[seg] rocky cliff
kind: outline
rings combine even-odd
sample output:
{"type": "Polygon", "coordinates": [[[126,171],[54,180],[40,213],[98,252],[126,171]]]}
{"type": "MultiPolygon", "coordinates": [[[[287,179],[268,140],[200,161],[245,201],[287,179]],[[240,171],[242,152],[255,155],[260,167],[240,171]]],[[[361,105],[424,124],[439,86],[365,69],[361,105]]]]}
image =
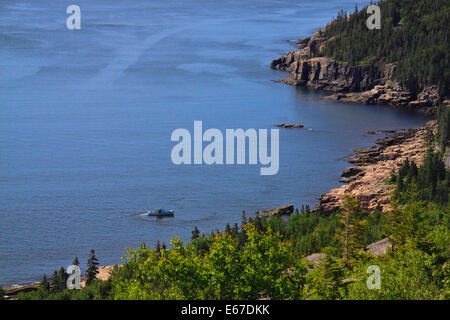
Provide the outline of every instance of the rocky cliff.
{"type": "MultiPolygon", "coordinates": [[[[322,29],[315,33],[312,37],[298,41],[301,49],[287,53],[286,55],[272,61],[270,65],[271,68],[290,72],[290,76],[278,81],[296,86],[304,86],[316,89],[336,92],[325,98],[330,99],[370,104],[386,104],[411,109],[425,113],[434,113],[436,107],[441,100],[436,86],[428,86],[418,93],[413,92],[393,79],[395,64],[374,65],[370,64],[352,66],[347,63],[338,61],[325,57],[318,57],[330,39],[320,37],[322,29]]],[[[448,104],[449,100],[444,102],[448,104]]]]}

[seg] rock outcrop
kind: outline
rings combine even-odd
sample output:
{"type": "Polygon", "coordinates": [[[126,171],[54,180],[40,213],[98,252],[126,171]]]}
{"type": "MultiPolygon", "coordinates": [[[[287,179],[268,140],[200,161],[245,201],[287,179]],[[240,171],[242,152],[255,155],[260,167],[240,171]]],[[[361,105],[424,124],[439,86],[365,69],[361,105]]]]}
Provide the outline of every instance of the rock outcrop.
{"type": "Polygon", "coordinates": [[[366,248],[366,252],[370,253],[375,257],[383,255],[387,253],[388,249],[392,249],[392,244],[388,238],[385,238],[381,240],[374,243],[369,244],[366,248]]]}
{"type": "Polygon", "coordinates": [[[260,216],[265,217],[270,217],[275,216],[280,217],[284,215],[289,215],[293,213],[294,211],[294,205],[287,205],[285,206],[281,206],[274,209],[268,210],[264,210],[262,215],[260,216]]]}
{"type": "Polygon", "coordinates": [[[395,69],[395,64],[386,64],[382,65],[368,64],[352,66],[347,63],[338,61],[325,57],[318,57],[329,40],[320,36],[323,29],[316,32],[312,37],[297,41],[301,49],[287,53],[286,55],[272,61],[270,67],[274,69],[290,72],[290,76],[284,79],[275,81],[297,86],[305,86],[310,88],[336,92],[325,98],[336,100],[369,104],[386,104],[406,108],[425,113],[434,113],[441,99],[436,86],[428,86],[416,94],[392,79],[395,69]]]}
{"type": "Polygon", "coordinates": [[[286,128],[303,128],[304,126],[304,125],[300,123],[292,124],[287,124],[281,123],[276,125],[277,127],[286,128]]]}
{"type": "MultiPolygon", "coordinates": [[[[370,244],[365,247],[366,252],[371,254],[375,257],[381,256],[386,254],[390,248],[392,250],[392,242],[387,238],[378,241],[370,244]]],[[[312,264],[312,267],[308,268],[308,272],[309,272],[321,266],[325,262],[327,258],[327,254],[323,253],[314,253],[304,258],[304,259],[312,264]]],[[[336,259],[336,257],[331,257],[332,259],[336,259]]],[[[351,280],[350,278],[346,281],[351,280]]]]}
{"type": "Polygon", "coordinates": [[[38,289],[40,285],[40,282],[36,282],[34,283],[23,285],[10,287],[4,288],[4,296],[0,298],[2,298],[6,300],[14,300],[16,299],[18,294],[21,293],[25,293],[38,289]]]}
{"type": "Polygon", "coordinates": [[[338,209],[343,195],[347,193],[351,193],[358,198],[361,208],[372,211],[379,207],[382,211],[389,211],[391,208],[389,204],[394,185],[386,183],[390,176],[392,170],[397,171],[406,159],[413,161],[418,165],[422,164],[426,154],[426,146],[425,139],[427,127],[431,130],[436,131],[437,127],[436,121],[431,121],[427,123],[426,127],[399,132],[385,138],[376,141],[377,145],[371,148],[358,150],[358,154],[354,155],[347,161],[357,166],[345,169],[342,177],[350,180],[343,181],[348,183],[332,190],[320,197],[320,204],[313,209],[325,212],[332,212],[338,209]]]}

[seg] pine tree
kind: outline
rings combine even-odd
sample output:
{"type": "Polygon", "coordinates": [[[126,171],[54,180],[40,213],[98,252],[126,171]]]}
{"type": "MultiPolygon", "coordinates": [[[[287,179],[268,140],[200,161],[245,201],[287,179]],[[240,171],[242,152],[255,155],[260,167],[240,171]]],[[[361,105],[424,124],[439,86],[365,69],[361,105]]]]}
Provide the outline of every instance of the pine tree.
{"type": "Polygon", "coordinates": [[[191,239],[194,240],[200,237],[200,232],[197,226],[196,225],[193,231],[192,230],[192,235],[191,239]]]}
{"type": "Polygon", "coordinates": [[[73,260],[72,265],[74,265],[79,266],[79,262],[78,257],[75,257],[74,262],[73,260]]]}
{"type": "Polygon", "coordinates": [[[416,184],[412,184],[411,188],[408,192],[408,201],[405,207],[400,209],[397,201],[393,201],[393,210],[389,214],[388,219],[390,235],[389,237],[393,245],[393,250],[405,244],[408,240],[412,240],[417,243],[422,241],[423,235],[426,230],[422,223],[423,218],[422,213],[423,202],[419,200],[419,192],[416,184]]]}
{"type": "Polygon", "coordinates": [[[256,229],[258,232],[262,232],[264,228],[263,226],[262,219],[259,215],[260,214],[257,214],[254,220],[254,224],[256,229]]]}
{"type": "Polygon", "coordinates": [[[343,225],[343,229],[337,235],[338,240],[342,243],[344,251],[343,256],[345,262],[348,263],[348,261],[354,257],[356,250],[364,247],[363,243],[362,236],[367,224],[367,220],[363,219],[362,218],[363,213],[359,206],[357,198],[349,194],[345,194],[342,199],[341,209],[337,215],[340,219],[339,222],[343,225]]]}
{"type": "Polygon", "coordinates": [[[243,228],[247,223],[248,221],[246,216],[246,212],[244,211],[242,211],[241,224],[241,229],[243,229],[243,228]]]}
{"type": "Polygon", "coordinates": [[[228,223],[226,224],[225,233],[231,235],[231,227],[228,223]]]}
{"type": "Polygon", "coordinates": [[[392,244],[392,250],[396,250],[398,246],[405,242],[406,236],[403,232],[402,227],[403,220],[402,213],[399,207],[399,204],[397,199],[390,201],[393,208],[390,212],[387,213],[387,223],[386,228],[390,234],[388,238],[392,244]]]}
{"type": "Polygon", "coordinates": [[[234,224],[231,231],[231,235],[234,239],[235,238],[238,236],[239,232],[239,228],[237,223],[234,223],[234,224]]]}
{"type": "Polygon", "coordinates": [[[42,279],[40,283],[40,290],[44,291],[45,293],[49,293],[50,289],[50,283],[48,281],[46,274],[44,274],[42,279]]]}
{"type": "Polygon", "coordinates": [[[63,266],[58,271],[56,270],[55,269],[51,278],[51,287],[50,291],[53,293],[62,292],[66,288],[66,284],[68,277],[68,276],[63,266]]]}
{"type": "Polygon", "coordinates": [[[87,262],[87,274],[86,285],[90,285],[96,278],[97,274],[99,273],[98,268],[99,263],[98,260],[95,255],[95,250],[91,249],[89,258],[87,262]]]}
{"type": "Polygon", "coordinates": [[[58,273],[55,269],[50,279],[51,288],[50,289],[52,293],[54,293],[58,292],[59,284],[58,273]]]}

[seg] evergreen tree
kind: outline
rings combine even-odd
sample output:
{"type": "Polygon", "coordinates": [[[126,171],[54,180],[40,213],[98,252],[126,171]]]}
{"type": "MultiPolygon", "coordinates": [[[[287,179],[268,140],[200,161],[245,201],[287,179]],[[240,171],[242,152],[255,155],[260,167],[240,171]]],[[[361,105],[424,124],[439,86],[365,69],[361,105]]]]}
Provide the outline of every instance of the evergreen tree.
{"type": "Polygon", "coordinates": [[[87,276],[86,281],[86,285],[90,285],[96,278],[97,274],[99,273],[98,268],[99,263],[98,260],[95,255],[95,250],[91,249],[89,258],[87,262],[87,271],[86,269],[87,276]]]}
{"type": "Polygon", "coordinates": [[[243,228],[247,223],[248,221],[246,216],[246,212],[244,211],[242,211],[241,224],[241,229],[243,229],[243,228]]]}
{"type": "Polygon", "coordinates": [[[239,228],[237,223],[235,223],[234,222],[233,227],[231,231],[231,235],[234,239],[235,238],[238,236],[239,232],[239,228]]]}
{"type": "Polygon", "coordinates": [[[51,278],[51,287],[50,291],[53,293],[62,292],[66,288],[66,284],[68,277],[68,276],[63,266],[58,271],[56,270],[55,269],[51,278]]]}
{"type": "Polygon", "coordinates": [[[191,239],[194,240],[198,238],[199,238],[200,234],[200,232],[197,226],[196,225],[193,231],[192,230],[192,235],[191,239]]]}
{"type": "Polygon", "coordinates": [[[354,257],[356,250],[364,247],[362,240],[362,236],[367,224],[367,220],[361,218],[363,213],[359,206],[357,198],[349,194],[345,194],[342,199],[342,203],[341,208],[337,215],[340,219],[340,222],[344,228],[337,234],[338,241],[339,240],[344,248],[343,257],[346,263],[354,257]]]}
{"type": "Polygon", "coordinates": [[[342,11],[338,13],[337,18],[326,27],[321,36],[330,39],[322,51],[315,53],[315,56],[327,56],[339,61],[347,62],[354,67],[381,66],[388,63],[392,63],[396,65],[393,78],[409,88],[413,95],[417,94],[425,85],[433,84],[437,86],[442,97],[449,96],[450,88],[450,73],[448,61],[450,60],[450,44],[449,40],[450,27],[448,15],[450,8],[450,2],[441,0],[385,0],[377,3],[381,10],[382,21],[381,30],[367,30],[365,23],[368,16],[365,9],[359,10],[355,7],[355,11],[346,18],[342,11]]]}
{"type": "Polygon", "coordinates": [[[231,235],[231,231],[232,231],[230,226],[228,223],[226,224],[225,233],[231,235]]]}
{"type": "Polygon", "coordinates": [[[49,293],[50,291],[50,283],[48,281],[46,274],[44,274],[42,279],[40,283],[40,290],[41,290],[46,293],[49,293]]]}

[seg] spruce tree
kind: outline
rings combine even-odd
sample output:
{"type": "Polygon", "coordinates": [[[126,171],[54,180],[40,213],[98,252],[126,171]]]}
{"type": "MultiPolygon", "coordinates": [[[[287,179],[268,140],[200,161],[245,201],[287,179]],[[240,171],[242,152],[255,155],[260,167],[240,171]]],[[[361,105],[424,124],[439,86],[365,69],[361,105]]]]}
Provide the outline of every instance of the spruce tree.
{"type": "Polygon", "coordinates": [[[45,293],[49,293],[50,289],[50,283],[48,281],[46,274],[44,274],[42,279],[40,283],[40,290],[44,291],[45,293]]]}
{"type": "Polygon", "coordinates": [[[247,224],[248,221],[246,216],[246,212],[244,211],[242,211],[241,224],[241,229],[243,229],[243,226],[247,224]]]}
{"type": "Polygon", "coordinates": [[[90,285],[96,278],[97,274],[99,273],[98,268],[99,263],[98,260],[95,255],[95,250],[93,249],[91,249],[90,254],[90,256],[87,262],[87,274],[86,285],[90,285]]]}
{"type": "Polygon", "coordinates": [[[66,284],[68,277],[68,276],[63,266],[58,271],[54,270],[51,280],[50,290],[52,293],[56,293],[61,292],[66,288],[66,284]]]}
{"type": "Polygon", "coordinates": [[[349,194],[345,194],[342,199],[341,209],[337,215],[340,219],[339,222],[343,225],[343,229],[337,235],[338,240],[342,243],[344,251],[343,252],[343,258],[346,263],[354,257],[356,250],[364,247],[362,237],[368,221],[362,218],[363,213],[359,206],[357,198],[349,194]]]}
{"type": "Polygon", "coordinates": [[[200,232],[197,226],[195,226],[193,232],[192,230],[192,235],[191,239],[194,240],[198,238],[199,238],[200,234],[200,232]]]}

